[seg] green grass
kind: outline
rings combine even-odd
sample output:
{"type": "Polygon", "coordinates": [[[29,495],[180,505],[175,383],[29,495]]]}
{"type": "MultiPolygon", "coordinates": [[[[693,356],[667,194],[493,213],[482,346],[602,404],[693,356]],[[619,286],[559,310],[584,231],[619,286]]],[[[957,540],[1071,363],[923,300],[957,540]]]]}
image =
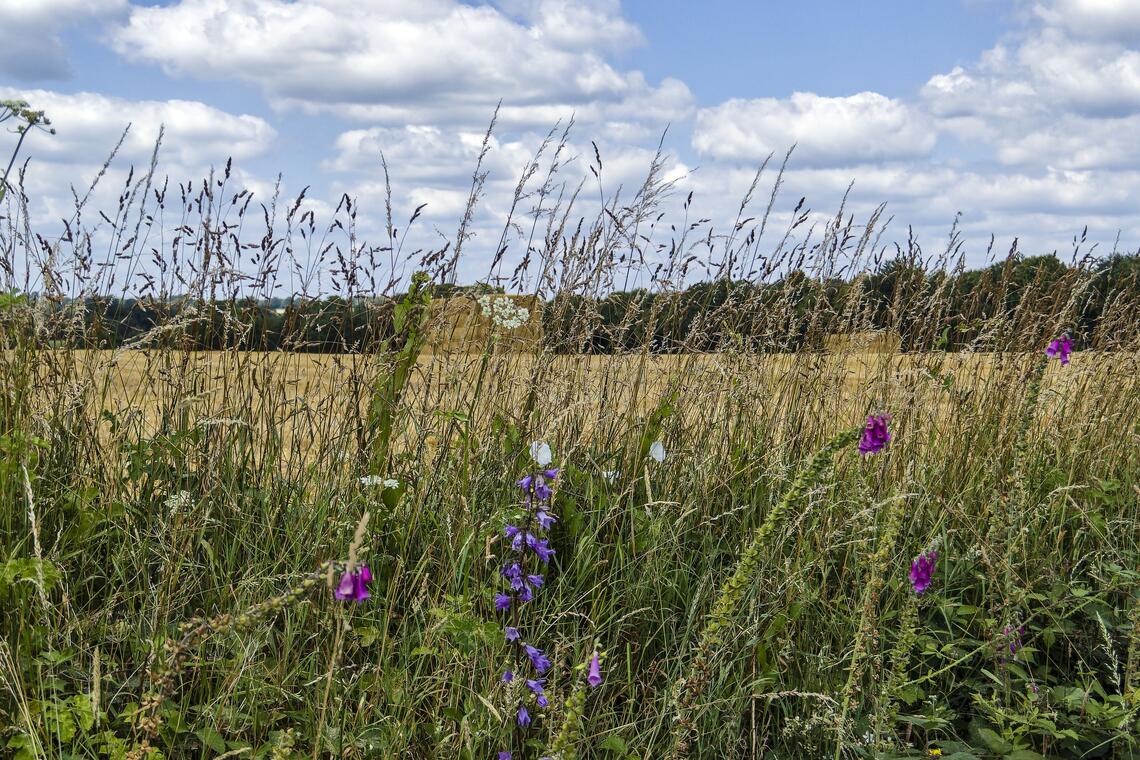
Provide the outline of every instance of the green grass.
{"type": "MultiPolygon", "coordinates": [[[[206,361],[192,350],[201,325],[185,311],[138,339],[147,351],[99,351],[73,291],[109,292],[115,283],[82,257],[81,235],[42,246],[24,227],[12,193],[0,242],[9,273],[61,269],[42,289],[9,274],[3,288],[39,296],[4,298],[0,325],[0,739],[14,758],[236,757],[489,758],[509,747],[529,759],[556,743],[564,758],[923,757],[935,748],[957,759],[1140,756],[1140,423],[1135,304],[1111,295],[1067,368],[1043,361],[1044,343],[1077,319],[1092,270],[1079,263],[1045,285],[1025,281],[1013,306],[1001,277],[978,284],[970,353],[827,355],[784,347],[821,345],[829,334],[864,331],[870,314],[937,333],[953,322],[941,289],[870,292],[853,286],[845,303],[803,300],[804,278],[727,310],[752,320],[749,342],[712,310],[694,321],[723,336],[718,353],[653,357],[649,346],[612,356],[510,355],[489,342],[474,356],[420,350],[414,341],[365,347],[360,354],[316,358],[299,374],[284,365],[298,357],[228,350],[206,361]],[[519,697],[499,682],[509,654],[492,602],[504,556],[501,528],[520,509],[514,481],[527,471],[529,442],[548,440],[562,469],[554,499],[556,555],[545,586],[523,616],[528,636],[551,654],[550,707],[524,732],[510,721],[519,697]],[[329,583],[353,552],[373,570],[372,599],[358,605],[334,601],[329,583]],[[848,438],[826,446],[873,412],[890,412],[893,440],[885,452],[861,458],[848,438]],[[939,553],[933,588],[916,597],[906,577],[912,558],[933,546],[939,553]],[[581,667],[596,647],[605,652],[605,683],[582,692],[581,667]],[[399,479],[396,491],[360,483],[368,474],[399,479]],[[670,451],[662,464],[644,458],[655,439],[670,451]],[[1013,657],[1005,628],[1025,627],[1013,657]]],[[[552,231],[541,264],[579,273],[542,285],[547,304],[602,288],[637,237],[624,233],[651,218],[663,187],[652,170],[641,193],[581,234],[552,231]]],[[[174,273],[232,243],[209,226],[223,218],[226,174],[202,188],[198,211],[169,211],[196,233],[164,245],[163,294],[178,288],[174,273]]],[[[151,212],[160,227],[173,221],[146,203],[150,173],[128,190],[109,250],[137,256],[130,215],[151,212]]],[[[201,300],[267,292],[289,273],[259,259],[267,278],[248,286],[197,274],[184,291],[201,300]]],[[[840,217],[802,268],[830,273],[848,250],[840,217]]],[[[290,215],[267,233],[264,254],[313,239],[314,222],[290,215]]],[[[585,297],[563,329],[592,331],[599,321],[585,297]]],[[[244,340],[243,324],[224,322],[234,346],[244,340]]]]}

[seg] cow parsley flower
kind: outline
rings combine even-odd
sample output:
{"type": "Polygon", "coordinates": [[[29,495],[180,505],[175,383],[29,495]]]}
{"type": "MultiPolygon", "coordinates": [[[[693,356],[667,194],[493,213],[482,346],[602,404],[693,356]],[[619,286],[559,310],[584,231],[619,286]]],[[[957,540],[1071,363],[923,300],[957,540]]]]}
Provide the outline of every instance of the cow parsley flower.
{"type": "Polygon", "coordinates": [[[478,299],[479,306],[484,315],[490,318],[495,327],[508,331],[516,329],[527,323],[530,318],[529,310],[516,304],[511,297],[505,295],[494,297],[488,293],[478,299]]]}

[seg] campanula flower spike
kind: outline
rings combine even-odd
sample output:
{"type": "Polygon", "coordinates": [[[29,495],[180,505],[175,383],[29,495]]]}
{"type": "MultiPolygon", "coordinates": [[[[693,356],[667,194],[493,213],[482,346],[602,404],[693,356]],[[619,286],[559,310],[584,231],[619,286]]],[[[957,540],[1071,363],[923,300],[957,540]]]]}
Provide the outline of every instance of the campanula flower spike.
{"type": "MultiPolygon", "coordinates": [[[[501,682],[512,685],[518,672],[527,690],[514,690],[509,693],[520,695],[515,721],[520,730],[529,727],[533,721],[532,709],[542,710],[550,705],[545,690],[546,679],[540,677],[552,667],[551,661],[544,651],[525,640],[526,629],[522,621],[522,611],[546,582],[541,569],[550,563],[557,552],[541,534],[549,531],[557,519],[551,508],[553,486],[559,475],[559,469],[551,466],[553,453],[548,443],[537,441],[530,444],[529,453],[537,469],[524,475],[515,483],[522,493],[522,515],[516,524],[504,525],[503,535],[508,554],[499,572],[506,587],[494,594],[495,611],[508,613],[509,619],[504,629],[504,637],[512,652],[514,667],[504,672],[501,682]],[[523,676],[528,666],[534,671],[534,677],[523,676]]],[[[511,757],[511,751],[503,750],[499,757],[511,757]]]]}

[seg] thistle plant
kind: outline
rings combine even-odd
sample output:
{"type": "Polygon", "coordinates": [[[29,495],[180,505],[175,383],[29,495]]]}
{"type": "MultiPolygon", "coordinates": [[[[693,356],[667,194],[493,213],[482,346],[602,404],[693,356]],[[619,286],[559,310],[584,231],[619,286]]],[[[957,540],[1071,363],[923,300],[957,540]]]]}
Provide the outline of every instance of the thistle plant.
{"type": "Polygon", "coordinates": [[[687,673],[675,686],[676,711],[671,758],[683,758],[689,755],[691,739],[696,730],[700,697],[711,679],[716,655],[721,649],[730,625],[743,601],[746,588],[751,584],[760,565],[762,550],[792,508],[801,504],[809,493],[823,478],[837,453],[866,435],[865,428],[853,428],[837,434],[813,456],[806,467],[801,470],[784,496],[769,512],[763,523],[756,529],[741,556],[732,575],[725,581],[701,632],[687,673]]]}
{"type": "Polygon", "coordinates": [[[557,518],[550,510],[553,493],[551,485],[556,480],[559,470],[551,467],[552,453],[548,443],[536,442],[530,446],[530,454],[538,469],[524,476],[516,484],[523,494],[521,519],[504,527],[503,536],[508,550],[500,572],[505,587],[495,595],[495,610],[505,613],[509,621],[504,627],[504,637],[511,647],[512,663],[503,673],[500,680],[509,685],[525,682],[525,692],[514,687],[511,693],[522,693],[515,711],[517,746],[522,749],[522,731],[532,723],[531,707],[541,711],[550,705],[545,690],[545,674],[552,664],[543,650],[530,643],[524,633],[522,610],[546,581],[534,559],[544,566],[548,565],[555,552],[541,535],[549,530],[557,518]]]}

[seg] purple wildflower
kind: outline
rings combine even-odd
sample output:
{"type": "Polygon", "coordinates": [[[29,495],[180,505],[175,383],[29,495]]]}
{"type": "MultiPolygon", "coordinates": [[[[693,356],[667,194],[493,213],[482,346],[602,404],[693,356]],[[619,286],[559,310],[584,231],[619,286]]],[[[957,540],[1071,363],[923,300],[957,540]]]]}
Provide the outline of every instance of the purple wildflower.
{"type": "Polygon", "coordinates": [[[543,575],[531,574],[527,576],[527,581],[535,588],[541,588],[544,582],[543,575]]]}
{"type": "Polygon", "coordinates": [[[507,626],[505,629],[505,637],[507,642],[512,642],[516,641],[519,637],[519,632],[516,627],[507,626]]]}
{"type": "Polygon", "coordinates": [[[1003,636],[1008,640],[1008,648],[1011,656],[1014,656],[1023,647],[1022,636],[1025,631],[1024,627],[1015,628],[1012,626],[1006,626],[1003,630],[1003,636]]]}
{"type": "Polygon", "coordinates": [[[335,598],[339,600],[352,600],[358,602],[371,598],[366,586],[373,579],[368,565],[361,565],[352,572],[345,572],[334,593],[335,598]]]}
{"type": "Polygon", "coordinates": [[[1066,334],[1062,334],[1060,337],[1051,341],[1046,350],[1047,357],[1052,358],[1059,358],[1062,366],[1069,364],[1069,356],[1072,350],[1072,339],[1066,334]]]}
{"type": "Polygon", "coordinates": [[[525,651],[533,666],[540,675],[546,672],[551,666],[551,662],[541,650],[528,644],[524,644],[525,651]]]}
{"type": "Polygon", "coordinates": [[[883,449],[891,439],[887,424],[891,419],[891,415],[872,415],[868,417],[858,448],[861,454],[877,453],[883,449]]]}
{"type": "Polygon", "coordinates": [[[536,514],[536,519],[540,526],[544,530],[549,531],[555,521],[557,521],[557,517],[541,509],[536,514]]]}
{"type": "Polygon", "coordinates": [[[525,706],[520,706],[517,716],[517,721],[518,725],[524,727],[529,726],[531,722],[531,718],[525,706]]]}
{"type": "Polygon", "coordinates": [[[511,752],[503,750],[498,752],[497,760],[513,760],[513,756],[511,752]]]}
{"type": "Polygon", "coordinates": [[[549,564],[550,560],[556,551],[548,546],[548,539],[534,539],[532,542],[533,536],[528,535],[528,544],[535,553],[545,564],[549,564]]]}
{"type": "Polygon", "coordinates": [[[602,677],[600,667],[600,663],[599,654],[595,651],[589,665],[587,680],[588,684],[592,687],[596,687],[602,683],[602,677]]]}
{"type": "Polygon", "coordinates": [[[938,553],[932,550],[928,553],[924,553],[915,559],[912,563],[910,574],[910,579],[915,593],[921,595],[930,586],[938,553]]]}
{"type": "Polygon", "coordinates": [[[546,708],[549,704],[549,700],[543,693],[536,698],[536,702],[540,708],[546,708]]]}
{"type": "Polygon", "coordinates": [[[511,598],[509,595],[502,593],[495,594],[495,609],[498,611],[504,611],[509,609],[511,605],[511,598]]]}
{"type": "Polygon", "coordinates": [[[547,679],[526,679],[526,686],[537,696],[544,694],[544,684],[547,679]]]}
{"type": "Polygon", "coordinates": [[[505,683],[509,683],[513,680],[514,676],[513,672],[509,670],[503,672],[503,674],[501,678],[501,682],[505,683]]]}

